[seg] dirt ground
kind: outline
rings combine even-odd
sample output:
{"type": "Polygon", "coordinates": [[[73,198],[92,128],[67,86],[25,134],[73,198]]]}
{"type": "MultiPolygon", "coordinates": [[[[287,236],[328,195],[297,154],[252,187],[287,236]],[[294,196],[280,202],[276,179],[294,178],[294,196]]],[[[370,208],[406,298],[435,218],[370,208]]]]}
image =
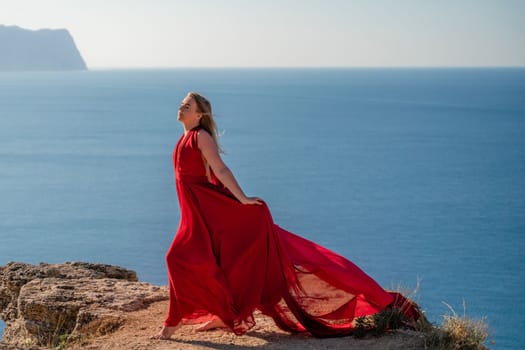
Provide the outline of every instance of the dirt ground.
{"type": "Polygon", "coordinates": [[[160,330],[168,305],[165,301],[151,304],[147,309],[129,313],[122,327],[114,333],[96,338],[84,340],[82,343],[72,344],[67,348],[72,350],[91,349],[114,350],[118,349],[135,350],[171,350],[180,349],[199,350],[210,349],[221,350],[225,349],[240,350],[250,349],[273,350],[277,349],[298,350],[322,349],[369,350],[397,350],[424,349],[422,342],[423,337],[419,333],[408,331],[399,331],[379,337],[367,337],[363,339],[358,339],[353,336],[340,338],[316,339],[307,334],[290,334],[278,329],[270,318],[260,314],[256,314],[256,326],[246,334],[242,336],[237,336],[225,330],[216,330],[204,332],[195,332],[196,326],[183,326],[174,334],[171,340],[149,340],[150,336],[156,334],[160,330]]]}

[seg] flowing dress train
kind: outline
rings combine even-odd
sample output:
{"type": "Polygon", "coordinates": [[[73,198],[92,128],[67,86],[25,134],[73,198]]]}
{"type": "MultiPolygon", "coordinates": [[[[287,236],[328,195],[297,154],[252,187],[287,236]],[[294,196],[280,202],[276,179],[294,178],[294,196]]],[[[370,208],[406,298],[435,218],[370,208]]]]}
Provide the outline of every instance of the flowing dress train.
{"type": "Polygon", "coordinates": [[[292,332],[308,331],[315,337],[343,336],[353,332],[355,317],[371,315],[392,305],[402,306],[404,314],[417,319],[417,309],[399,293],[387,292],[357,266],[345,258],[317,244],[285,230],[274,223],[267,205],[243,205],[223,186],[210,169],[206,167],[197,143],[198,126],[181,137],[176,146],[173,155],[175,178],[181,214],[181,220],[175,237],[166,255],[169,282],[170,304],[165,322],[165,326],[173,326],[182,321],[188,323],[205,321],[216,315],[237,335],[243,334],[255,325],[253,313],[256,309],[271,317],[281,329],[292,332]]]}

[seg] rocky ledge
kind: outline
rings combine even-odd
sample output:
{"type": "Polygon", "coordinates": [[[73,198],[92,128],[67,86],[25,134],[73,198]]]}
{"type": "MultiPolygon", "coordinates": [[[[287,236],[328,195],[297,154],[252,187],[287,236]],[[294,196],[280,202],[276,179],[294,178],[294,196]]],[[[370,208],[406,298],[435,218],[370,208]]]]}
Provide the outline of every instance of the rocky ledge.
{"type": "Polygon", "coordinates": [[[114,331],[122,325],[126,313],[143,309],[154,302],[168,299],[167,289],[138,281],[136,273],[120,267],[108,265],[76,262],[67,262],[63,264],[44,264],[34,265],[12,262],[0,268],[0,316],[6,324],[0,348],[14,348],[51,347],[59,344],[64,337],[100,336],[114,331]]]}
{"type": "MultiPolygon", "coordinates": [[[[365,332],[364,336],[320,339],[314,338],[305,333],[292,335],[277,328],[272,319],[256,311],[255,315],[256,325],[245,335],[241,337],[225,330],[195,333],[197,325],[184,325],[170,341],[151,340],[151,336],[159,331],[168,306],[168,288],[139,282],[135,272],[116,266],[78,262],[69,262],[62,264],[45,264],[33,265],[22,263],[9,263],[5,266],[0,266],[0,317],[7,323],[0,346],[0,350],[28,349],[107,350],[166,350],[175,349],[194,350],[231,349],[302,350],[307,349],[366,350],[466,349],[467,340],[475,340],[468,349],[488,349],[481,344],[487,338],[478,336],[486,327],[463,317],[454,320],[454,329],[433,327],[422,317],[417,331],[394,327],[379,336],[365,332]]],[[[396,314],[387,314],[376,322],[384,323],[388,318],[389,325],[396,314]]]]}

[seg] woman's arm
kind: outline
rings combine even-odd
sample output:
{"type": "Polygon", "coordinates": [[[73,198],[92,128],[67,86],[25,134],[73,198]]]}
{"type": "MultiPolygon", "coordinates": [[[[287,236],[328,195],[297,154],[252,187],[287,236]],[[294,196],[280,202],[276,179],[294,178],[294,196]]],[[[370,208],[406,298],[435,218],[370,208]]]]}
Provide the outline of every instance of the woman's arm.
{"type": "Polygon", "coordinates": [[[209,133],[204,130],[199,130],[197,135],[198,145],[204,157],[217,177],[225,187],[229,189],[236,198],[243,204],[262,204],[262,200],[256,197],[247,197],[242,190],[230,169],[226,165],[220,157],[217,145],[209,133]]]}

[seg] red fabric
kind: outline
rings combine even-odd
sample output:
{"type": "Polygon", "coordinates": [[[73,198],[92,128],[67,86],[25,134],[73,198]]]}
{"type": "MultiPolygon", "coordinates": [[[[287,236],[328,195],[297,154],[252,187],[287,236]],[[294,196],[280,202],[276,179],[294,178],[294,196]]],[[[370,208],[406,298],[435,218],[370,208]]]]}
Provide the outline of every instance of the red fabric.
{"type": "Polygon", "coordinates": [[[237,334],[242,334],[254,326],[253,312],[257,309],[272,317],[280,328],[291,332],[307,331],[318,337],[346,335],[352,332],[352,322],[356,317],[373,314],[392,304],[401,305],[406,300],[398,294],[387,292],[353,263],[341,256],[325,248],[285,230],[274,224],[267,205],[243,205],[219,182],[212,172],[209,180],[197,142],[197,127],[181,137],[174,151],[173,158],[177,190],[181,213],[181,219],[177,233],[166,255],[169,282],[170,304],[165,326],[173,326],[181,322],[200,322],[216,315],[237,334]]]}

